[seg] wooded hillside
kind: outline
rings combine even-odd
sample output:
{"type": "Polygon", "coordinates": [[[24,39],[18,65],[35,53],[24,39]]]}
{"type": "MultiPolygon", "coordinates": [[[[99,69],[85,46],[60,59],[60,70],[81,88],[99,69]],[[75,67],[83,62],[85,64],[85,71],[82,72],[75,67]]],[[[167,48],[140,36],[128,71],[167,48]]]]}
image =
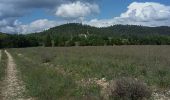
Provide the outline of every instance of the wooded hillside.
{"type": "Polygon", "coordinates": [[[74,45],[81,46],[91,46],[112,45],[169,45],[170,43],[170,27],[167,26],[155,27],[138,26],[132,25],[116,25],[108,27],[104,27],[100,28],[80,24],[76,23],[68,23],[70,24],[66,24],[55,27],[52,28],[39,33],[32,33],[24,35],[10,34],[0,33],[0,48],[13,47],[22,47],[43,46],[76,46],[74,45]]]}

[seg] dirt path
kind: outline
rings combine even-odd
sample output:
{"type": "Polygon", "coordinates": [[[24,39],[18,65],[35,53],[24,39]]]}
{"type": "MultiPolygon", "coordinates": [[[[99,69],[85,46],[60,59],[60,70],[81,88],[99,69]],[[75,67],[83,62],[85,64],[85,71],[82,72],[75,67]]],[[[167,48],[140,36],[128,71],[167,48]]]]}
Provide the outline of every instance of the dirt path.
{"type": "Polygon", "coordinates": [[[2,52],[0,49],[0,61],[1,63],[2,52]]]}
{"type": "Polygon", "coordinates": [[[10,53],[5,50],[5,52],[8,58],[8,62],[7,66],[5,79],[4,82],[4,86],[2,91],[3,95],[3,100],[29,100],[27,99],[23,99],[23,94],[25,90],[25,86],[24,86],[22,81],[21,81],[17,75],[18,71],[17,71],[15,62],[14,62],[13,58],[10,53]]]}

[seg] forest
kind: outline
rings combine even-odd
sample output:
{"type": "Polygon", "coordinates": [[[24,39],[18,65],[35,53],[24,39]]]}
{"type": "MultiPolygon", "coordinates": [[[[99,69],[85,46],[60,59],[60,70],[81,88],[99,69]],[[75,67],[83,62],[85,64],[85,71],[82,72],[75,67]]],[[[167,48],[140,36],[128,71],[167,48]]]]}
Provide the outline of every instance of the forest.
{"type": "Polygon", "coordinates": [[[44,46],[48,47],[55,46],[93,46],[122,45],[169,45],[170,43],[170,27],[167,26],[155,27],[138,26],[134,25],[117,25],[106,27],[101,27],[99,28],[81,24],[79,23],[69,23],[63,25],[57,26],[49,29],[42,32],[33,33],[25,34],[14,34],[0,33],[0,48],[18,48],[29,47],[44,46]]]}

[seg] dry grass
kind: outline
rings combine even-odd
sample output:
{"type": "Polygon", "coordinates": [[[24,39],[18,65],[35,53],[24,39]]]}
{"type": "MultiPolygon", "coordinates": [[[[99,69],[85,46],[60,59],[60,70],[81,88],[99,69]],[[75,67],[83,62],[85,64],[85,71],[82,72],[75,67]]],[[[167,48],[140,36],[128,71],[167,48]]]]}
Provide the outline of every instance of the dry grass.
{"type": "Polygon", "coordinates": [[[111,92],[111,96],[113,96],[113,98],[118,98],[115,100],[119,100],[119,99],[123,100],[127,99],[125,100],[145,100],[150,98],[152,94],[152,90],[143,82],[139,80],[130,78],[125,77],[127,78],[123,78],[115,80],[114,85],[113,84],[111,88],[110,86],[111,92]]]}
{"type": "Polygon", "coordinates": [[[147,45],[149,46],[114,46],[106,47],[100,46],[102,47],[67,47],[45,48],[38,48],[16,49],[11,49],[10,51],[14,56],[19,67],[22,73],[23,79],[27,84],[26,84],[30,94],[35,97],[42,99],[49,99],[54,100],[57,98],[65,99],[68,98],[76,98],[80,99],[87,98],[101,99],[102,97],[101,93],[102,87],[94,82],[86,87],[76,84],[82,80],[84,80],[97,78],[99,80],[105,78],[109,82],[118,78],[129,77],[136,78],[143,81],[151,87],[158,89],[167,90],[170,86],[170,55],[169,50],[170,52],[170,46],[153,46],[147,45]],[[43,64],[42,57],[47,53],[49,59],[48,64],[43,64]],[[18,54],[21,54],[28,59],[24,59],[22,56],[18,56],[18,54]],[[49,90],[51,92],[45,92],[49,90]],[[68,84],[72,86],[67,86],[68,84]]]}
{"type": "Polygon", "coordinates": [[[5,51],[1,51],[1,55],[0,66],[0,99],[2,99],[2,94],[3,82],[5,75],[5,71],[7,64],[7,57],[4,52],[5,51]]]}

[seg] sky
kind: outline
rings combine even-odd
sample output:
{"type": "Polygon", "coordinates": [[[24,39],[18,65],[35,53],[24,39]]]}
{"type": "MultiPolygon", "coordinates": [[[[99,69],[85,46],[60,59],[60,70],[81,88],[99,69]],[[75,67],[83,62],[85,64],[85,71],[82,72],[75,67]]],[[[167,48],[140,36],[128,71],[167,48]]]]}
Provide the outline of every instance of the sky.
{"type": "Polygon", "coordinates": [[[170,0],[0,0],[0,32],[11,33],[15,33],[26,34],[35,32],[39,32],[50,28],[53,27],[68,23],[81,23],[97,27],[105,27],[118,24],[127,25],[127,24],[132,25],[140,25],[153,27],[160,26],[170,26],[170,0]]]}

